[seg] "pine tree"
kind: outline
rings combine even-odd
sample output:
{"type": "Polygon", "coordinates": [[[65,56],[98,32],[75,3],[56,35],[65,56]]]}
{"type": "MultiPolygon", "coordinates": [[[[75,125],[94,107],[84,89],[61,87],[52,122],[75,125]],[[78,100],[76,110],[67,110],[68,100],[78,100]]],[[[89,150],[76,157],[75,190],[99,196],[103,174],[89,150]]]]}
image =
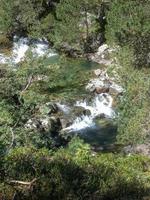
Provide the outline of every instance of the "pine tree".
{"type": "Polygon", "coordinates": [[[150,50],[150,22],[149,24],[150,16],[150,1],[148,0],[141,1],[139,0],[132,0],[134,1],[129,0],[123,1],[125,0],[114,0],[111,5],[110,10],[108,13],[107,18],[108,25],[107,28],[107,38],[109,42],[114,43],[114,42],[122,46],[128,45],[133,49],[134,53],[134,55],[135,65],[139,67],[146,67],[150,66],[149,54],[150,50]]]}
{"type": "Polygon", "coordinates": [[[81,1],[79,0],[74,1],[72,0],[62,0],[58,5],[56,9],[56,13],[57,19],[54,31],[55,31],[54,38],[55,42],[56,40],[56,45],[59,45],[63,43],[68,43],[66,44],[72,45],[76,48],[80,47],[81,45],[84,49],[84,45],[88,40],[89,36],[94,32],[96,31],[98,25],[96,19],[97,21],[97,16],[98,10],[101,5],[101,1],[95,0],[85,0],[81,1]]]}

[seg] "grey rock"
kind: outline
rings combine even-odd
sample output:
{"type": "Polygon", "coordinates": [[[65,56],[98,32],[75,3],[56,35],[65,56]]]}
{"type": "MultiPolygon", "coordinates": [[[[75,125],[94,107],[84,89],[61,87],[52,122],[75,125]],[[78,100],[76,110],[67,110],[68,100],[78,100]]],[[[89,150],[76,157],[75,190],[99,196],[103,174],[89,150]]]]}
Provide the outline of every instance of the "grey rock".
{"type": "Polygon", "coordinates": [[[57,133],[62,129],[62,125],[60,119],[57,117],[51,117],[45,116],[45,117],[38,119],[34,118],[29,120],[28,121],[25,126],[26,129],[41,131],[44,131],[53,133],[57,133]]]}
{"type": "Polygon", "coordinates": [[[94,69],[94,73],[96,76],[100,76],[102,72],[102,70],[100,69],[96,69],[95,71],[94,69]]]}
{"type": "Polygon", "coordinates": [[[83,108],[84,107],[75,106],[71,113],[71,117],[72,115],[71,119],[73,117],[74,118],[84,115],[91,115],[91,114],[90,110],[83,108]]]}
{"type": "Polygon", "coordinates": [[[126,154],[139,154],[150,157],[150,144],[148,143],[149,144],[145,144],[133,145],[134,146],[131,145],[124,147],[123,152],[126,154]]]}
{"type": "Polygon", "coordinates": [[[95,91],[97,94],[108,93],[109,92],[109,88],[107,87],[97,87],[96,86],[95,91]]]}

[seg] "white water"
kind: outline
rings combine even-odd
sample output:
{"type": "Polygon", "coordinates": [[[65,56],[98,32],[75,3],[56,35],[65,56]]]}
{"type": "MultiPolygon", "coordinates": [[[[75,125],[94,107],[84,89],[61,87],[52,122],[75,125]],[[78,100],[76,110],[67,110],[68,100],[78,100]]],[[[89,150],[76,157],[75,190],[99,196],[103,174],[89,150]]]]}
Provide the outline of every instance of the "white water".
{"type": "Polygon", "coordinates": [[[11,56],[8,56],[2,53],[0,55],[0,63],[3,64],[7,64],[12,63],[16,64],[23,60],[24,60],[26,54],[29,49],[33,54],[33,56],[39,57],[44,56],[51,57],[57,55],[57,54],[50,49],[48,43],[40,40],[35,42],[33,45],[31,44],[28,38],[20,38],[14,37],[13,45],[12,49],[11,56]]]}
{"type": "Polygon", "coordinates": [[[28,42],[29,42],[27,38],[20,38],[18,41],[14,41],[17,40],[17,38],[14,40],[13,44],[12,55],[10,59],[15,63],[19,63],[25,56],[25,54],[29,48],[28,42]]]}
{"type": "MultiPolygon", "coordinates": [[[[83,115],[75,119],[72,125],[64,129],[65,130],[69,132],[73,131],[77,131],[88,128],[89,127],[94,127],[95,125],[94,119],[98,116],[102,114],[103,114],[108,118],[112,118],[116,115],[112,107],[113,98],[108,94],[101,94],[96,96],[95,96],[92,102],[88,103],[86,100],[82,101],[77,101],[75,105],[74,106],[82,107],[88,110],[90,110],[91,114],[92,115],[83,115]]],[[[48,43],[41,41],[41,40],[34,42],[34,46],[30,44],[30,43],[29,39],[25,38],[14,38],[13,46],[11,56],[5,56],[7,55],[1,53],[0,56],[0,63],[3,64],[14,63],[14,64],[18,63],[24,59],[27,52],[29,50],[32,52],[35,57],[45,56],[49,57],[57,55],[56,53],[49,49],[49,47],[48,43]]],[[[103,74],[101,75],[101,79],[97,80],[97,79],[90,83],[87,88],[92,85],[105,86],[104,81],[109,78],[107,74],[105,72],[103,76],[103,74]]],[[[58,108],[64,112],[65,114],[69,114],[71,108],[65,105],[57,103],[58,108]]],[[[110,86],[120,91],[122,90],[122,88],[114,83],[110,86]]]]}
{"type": "Polygon", "coordinates": [[[90,127],[94,127],[95,125],[94,118],[95,118],[100,115],[103,114],[108,118],[113,118],[115,115],[115,113],[113,109],[112,108],[112,104],[113,100],[111,96],[108,94],[102,94],[95,96],[95,97],[91,103],[92,104],[88,104],[86,100],[82,101],[77,101],[75,105],[76,106],[82,107],[86,109],[86,110],[90,110],[91,114],[92,115],[83,115],[79,117],[77,117],[74,121],[72,125],[64,129],[65,130],[69,132],[82,130],[83,129],[90,127]]]}
{"type": "Polygon", "coordinates": [[[70,107],[64,104],[56,103],[56,104],[59,109],[60,110],[66,114],[69,114],[70,110],[71,110],[70,107]]]}

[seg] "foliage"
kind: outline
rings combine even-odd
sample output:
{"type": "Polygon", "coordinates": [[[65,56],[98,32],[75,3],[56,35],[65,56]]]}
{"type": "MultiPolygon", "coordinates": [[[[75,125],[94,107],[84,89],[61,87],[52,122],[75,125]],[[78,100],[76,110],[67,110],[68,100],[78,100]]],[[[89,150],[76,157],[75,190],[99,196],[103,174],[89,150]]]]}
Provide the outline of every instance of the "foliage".
{"type": "Polygon", "coordinates": [[[86,70],[79,70],[78,63],[71,60],[67,61],[68,60],[58,59],[58,64],[48,64],[45,57],[37,59],[29,52],[28,52],[25,60],[19,63],[19,68],[15,68],[15,70],[13,70],[7,66],[1,66],[1,77],[0,86],[1,90],[0,113],[0,140],[4,146],[4,151],[8,151],[15,147],[26,146],[34,146],[38,148],[46,147],[49,149],[55,147],[57,143],[64,142],[60,139],[52,137],[51,131],[43,129],[40,125],[39,118],[45,117],[45,115],[41,116],[40,111],[39,110],[42,104],[52,101],[52,98],[62,99],[67,98],[71,98],[76,95],[79,96],[79,92],[82,93],[81,90],[89,78],[88,77],[90,73],[86,70]],[[34,128],[30,129],[32,130],[26,129],[26,125],[28,122],[28,120],[33,118],[35,120],[34,122],[39,126],[38,130],[34,128]],[[75,67],[71,68],[74,62],[75,67]],[[69,90],[70,94],[68,95],[69,90]]]}
{"type": "Polygon", "coordinates": [[[138,67],[148,67],[150,64],[149,56],[150,48],[150,43],[149,45],[150,37],[150,28],[149,21],[150,15],[149,11],[150,7],[149,0],[142,1],[138,0],[132,0],[134,1],[129,0],[123,1],[125,0],[114,0],[111,5],[110,10],[108,13],[107,18],[107,38],[109,42],[114,43],[114,42],[122,46],[127,45],[128,45],[133,49],[134,57],[134,65],[138,67]]]}
{"type": "Polygon", "coordinates": [[[1,0],[0,3],[0,7],[1,13],[0,17],[1,25],[1,29],[2,31],[12,35],[13,34],[19,32],[25,32],[29,34],[35,32],[34,36],[38,36],[44,33],[41,31],[45,31],[50,28],[50,25],[46,26],[44,30],[43,29],[39,29],[39,27],[41,27],[42,22],[46,22],[45,21],[51,10],[52,12],[53,10],[54,4],[52,4],[58,1],[56,0],[50,2],[45,0],[39,1],[41,0],[36,0],[28,1],[30,0],[16,1],[18,0],[12,1],[11,0],[7,1],[1,0]],[[38,31],[40,31],[40,34],[38,34],[38,31]]]}
{"type": "MultiPolygon", "coordinates": [[[[93,156],[92,153],[82,141],[74,139],[70,144],[67,149],[62,149],[55,153],[49,152],[45,149],[23,148],[24,147],[15,149],[5,157],[4,168],[5,175],[4,179],[8,181],[16,180],[27,181],[31,181],[36,179],[32,188],[26,188],[23,186],[17,186],[16,199],[59,199],[98,199],[142,199],[147,193],[149,185],[148,170],[145,166],[149,165],[150,160],[139,156],[123,157],[119,155],[107,154],[98,154],[93,156]],[[88,149],[88,151],[84,151],[84,149],[88,149]]],[[[4,197],[6,198],[11,192],[4,197]]],[[[11,188],[14,188],[13,184],[11,188]]]]}
{"type": "Polygon", "coordinates": [[[150,112],[149,108],[150,104],[149,99],[149,92],[150,84],[149,73],[150,73],[149,69],[145,69],[141,70],[135,69],[132,66],[133,57],[131,56],[133,55],[129,48],[126,47],[121,50],[117,56],[119,60],[121,67],[119,67],[118,73],[119,73],[122,85],[125,90],[125,91],[119,102],[119,108],[118,135],[118,142],[122,142],[124,144],[133,144],[142,143],[147,141],[148,143],[149,139],[149,112],[150,112]]]}
{"type": "MultiPolygon", "coordinates": [[[[0,199],[33,200],[45,199],[76,200],[88,199],[101,200],[143,200],[150,197],[149,191],[150,189],[150,159],[143,156],[135,155],[125,156],[121,154],[103,153],[97,153],[92,151],[90,145],[85,143],[78,138],[73,138],[67,146],[61,147],[66,144],[60,136],[58,131],[54,133],[48,129],[41,128],[41,122],[37,121],[38,128],[27,129],[26,126],[29,119],[33,120],[41,116],[40,109],[41,105],[49,101],[67,99],[77,98],[81,95],[83,87],[90,77],[91,73],[82,69],[78,63],[68,59],[67,60],[59,59],[57,64],[49,64],[43,59],[34,57],[29,51],[26,59],[18,64],[15,68],[11,69],[6,65],[0,66],[0,199]]],[[[124,144],[122,145],[149,142],[150,118],[150,104],[149,99],[150,95],[149,90],[150,88],[149,69],[141,68],[149,66],[149,61],[148,57],[149,49],[150,28],[149,23],[149,1],[132,0],[134,1],[113,0],[107,16],[107,38],[109,42],[115,43],[120,45],[121,49],[116,56],[121,67],[115,66],[115,70],[119,73],[122,85],[125,91],[119,101],[118,130],[117,142],[124,144]],[[143,69],[132,68],[134,65],[143,69]]],[[[0,38],[0,44],[3,48],[5,45],[12,46],[8,38],[16,34],[25,35],[35,38],[42,38],[47,39],[53,43],[57,49],[64,46],[70,50],[73,48],[79,50],[88,52],[91,40],[100,33],[101,29],[100,14],[103,19],[102,6],[103,4],[101,0],[49,0],[51,1],[43,0],[0,0],[0,27],[1,31],[0,38]]],[[[49,110],[44,111],[44,117],[50,115],[49,110]]]]}
{"type": "MultiPolygon", "coordinates": [[[[10,37],[16,34],[21,35],[27,35],[33,38],[41,38],[49,40],[52,43],[58,48],[60,47],[65,48],[72,48],[78,51],[87,51],[90,43],[94,40],[96,40],[97,35],[101,25],[99,20],[99,10],[101,10],[101,0],[83,0],[82,2],[78,0],[77,1],[69,0],[54,0],[50,1],[42,0],[33,0],[31,1],[27,0],[11,1],[5,2],[4,0],[0,0],[0,27],[3,34],[10,37]]],[[[2,43],[6,41],[1,40],[2,43]]]]}
{"type": "Polygon", "coordinates": [[[66,0],[64,1],[60,1],[60,2],[56,8],[56,12],[57,20],[54,27],[54,43],[56,47],[63,46],[69,48],[71,47],[76,50],[87,51],[89,46],[87,43],[89,44],[90,37],[94,37],[94,34],[97,34],[99,27],[98,20],[98,13],[101,8],[101,0],[83,0],[82,2],[78,0],[76,1],[70,0],[66,0]]]}

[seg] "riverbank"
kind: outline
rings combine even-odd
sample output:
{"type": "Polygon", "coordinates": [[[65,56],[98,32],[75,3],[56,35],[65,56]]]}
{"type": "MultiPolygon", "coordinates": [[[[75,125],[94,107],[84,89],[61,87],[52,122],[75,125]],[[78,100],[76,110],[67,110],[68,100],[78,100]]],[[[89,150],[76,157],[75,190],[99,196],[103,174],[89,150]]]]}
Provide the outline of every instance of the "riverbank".
{"type": "MultiPolygon", "coordinates": [[[[114,56],[114,52],[120,48],[118,47],[112,48],[105,44],[101,45],[96,53],[87,54],[88,62],[83,59],[76,58],[72,63],[72,60],[64,57],[70,64],[64,68],[59,65],[66,65],[65,62],[59,62],[59,55],[49,47],[48,43],[40,40],[33,40],[31,41],[26,38],[14,38],[14,42],[11,51],[10,55],[1,54],[1,63],[4,65],[19,65],[23,70],[27,55],[31,51],[33,60],[40,58],[40,63],[44,59],[48,59],[47,64],[46,74],[32,76],[31,87],[27,88],[22,97],[23,97],[25,102],[38,104],[38,109],[45,107],[48,113],[41,113],[39,117],[30,118],[24,127],[29,128],[29,131],[33,130],[33,126],[37,132],[42,129],[46,131],[52,131],[55,139],[58,139],[57,145],[60,146],[65,143],[68,142],[73,135],[77,135],[84,139],[87,142],[93,145],[95,149],[102,149],[106,146],[113,151],[111,146],[115,143],[117,130],[116,129],[116,124],[112,125],[117,113],[115,113],[117,101],[123,94],[123,88],[121,87],[119,75],[117,73],[116,67],[118,67],[117,60],[114,56]],[[52,109],[46,106],[50,104],[57,108],[57,112],[53,115],[50,110],[52,109]],[[50,86],[48,77],[52,75],[53,73],[53,78],[51,78],[51,86],[50,86]],[[41,87],[41,83],[45,85],[41,87]],[[66,115],[66,108],[68,112],[66,115]]],[[[123,151],[132,153],[137,152],[145,155],[150,147],[145,144],[142,152],[140,146],[126,146],[123,151]]]]}
{"type": "MultiPolygon", "coordinates": [[[[9,56],[1,53],[1,63],[4,65],[17,65],[18,66],[15,73],[16,78],[22,79],[25,85],[21,93],[21,98],[23,98],[24,103],[32,103],[36,104],[36,111],[35,116],[27,120],[24,127],[29,132],[34,131],[38,132],[42,130],[45,132],[49,132],[53,139],[58,141],[56,145],[60,146],[65,137],[67,142],[74,135],[80,136],[90,143],[91,142],[95,146],[104,145],[108,142],[114,142],[116,131],[115,124],[114,126],[112,120],[115,116],[115,100],[122,92],[122,88],[117,85],[114,81],[115,78],[110,78],[107,72],[110,66],[99,64],[92,61],[77,58],[73,60],[69,58],[64,58],[64,60],[50,48],[49,49],[48,43],[38,40],[30,40],[26,38],[14,38],[11,55],[9,56]],[[37,72],[32,71],[33,65],[37,65],[35,69],[37,72]],[[42,64],[43,69],[39,70],[42,64]],[[23,77],[27,75],[27,80],[23,77]],[[113,132],[111,137],[111,131],[113,132]]],[[[101,53],[104,54],[106,49],[102,47],[101,53]]]]}

